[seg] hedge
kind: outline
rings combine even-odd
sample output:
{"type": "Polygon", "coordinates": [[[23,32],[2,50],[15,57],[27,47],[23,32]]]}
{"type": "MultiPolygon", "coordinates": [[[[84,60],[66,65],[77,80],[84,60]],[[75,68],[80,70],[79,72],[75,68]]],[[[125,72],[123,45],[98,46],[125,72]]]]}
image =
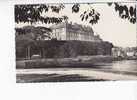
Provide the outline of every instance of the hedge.
{"type": "Polygon", "coordinates": [[[26,42],[23,46],[21,42],[16,42],[16,56],[17,58],[26,57],[25,55],[27,51],[26,49],[28,45],[29,46],[32,48],[30,50],[31,54],[30,53],[31,57],[33,54],[42,54],[40,55],[44,58],[62,58],[75,57],[81,55],[111,55],[111,48],[113,47],[112,43],[106,42],[105,41],[101,42],[95,42],[79,41],[74,40],[70,41],[65,41],[51,40],[48,40],[44,41],[40,41],[29,43],[27,44],[26,42]]]}

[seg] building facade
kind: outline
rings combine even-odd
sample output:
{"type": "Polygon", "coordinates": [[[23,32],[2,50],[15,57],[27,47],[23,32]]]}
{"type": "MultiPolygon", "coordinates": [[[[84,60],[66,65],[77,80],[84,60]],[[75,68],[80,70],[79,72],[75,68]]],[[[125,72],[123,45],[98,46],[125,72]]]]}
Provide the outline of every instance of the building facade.
{"type": "Polygon", "coordinates": [[[88,41],[94,41],[99,42],[103,40],[101,39],[100,39],[99,35],[95,35],[92,28],[88,26],[83,26],[79,24],[74,23],[74,24],[66,22],[64,22],[59,24],[53,25],[49,28],[51,28],[53,33],[52,34],[52,38],[54,38],[58,40],[73,40],[88,41]]]}

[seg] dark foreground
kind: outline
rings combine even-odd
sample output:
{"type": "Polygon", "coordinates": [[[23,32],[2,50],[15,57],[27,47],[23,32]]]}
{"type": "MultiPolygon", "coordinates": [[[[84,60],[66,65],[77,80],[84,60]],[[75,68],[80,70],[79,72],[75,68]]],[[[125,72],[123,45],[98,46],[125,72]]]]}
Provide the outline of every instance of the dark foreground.
{"type": "Polygon", "coordinates": [[[52,74],[38,74],[40,75],[36,74],[31,74],[29,75],[18,75],[16,76],[17,78],[16,82],[19,83],[30,83],[45,82],[72,82],[87,81],[106,81],[103,79],[94,79],[93,77],[91,78],[92,77],[81,76],[77,74],[67,75],[52,74]]]}

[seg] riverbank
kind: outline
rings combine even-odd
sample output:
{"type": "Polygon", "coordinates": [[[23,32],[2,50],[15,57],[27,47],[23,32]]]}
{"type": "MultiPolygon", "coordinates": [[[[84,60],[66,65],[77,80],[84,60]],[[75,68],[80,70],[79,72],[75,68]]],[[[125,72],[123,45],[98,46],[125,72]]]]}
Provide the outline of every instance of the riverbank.
{"type": "Polygon", "coordinates": [[[47,59],[49,58],[45,59],[40,59],[24,60],[16,61],[16,68],[49,68],[64,67],[81,67],[85,66],[86,67],[90,67],[94,65],[99,66],[103,64],[101,63],[109,63],[115,60],[114,57],[110,56],[105,56],[100,55],[96,56],[79,56],[75,58],[55,58],[47,59]]]}

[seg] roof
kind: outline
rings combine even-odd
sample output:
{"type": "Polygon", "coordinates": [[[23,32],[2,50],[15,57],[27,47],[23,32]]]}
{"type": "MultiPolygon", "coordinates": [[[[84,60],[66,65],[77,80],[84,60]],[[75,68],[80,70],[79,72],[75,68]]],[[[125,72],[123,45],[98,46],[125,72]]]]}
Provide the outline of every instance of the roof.
{"type": "Polygon", "coordinates": [[[79,32],[83,33],[87,32],[85,33],[94,33],[92,28],[91,27],[83,26],[79,24],[75,24],[77,23],[73,24],[67,24],[67,29],[72,29],[79,32]]]}
{"type": "Polygon", "coordinates": [[[84,32],[89,33],[94,33],[92,27],[86,26],[84,26],[80,24],[75,23],[73,24],[69,23],[65,22],[67,23],[63,22],[62,23],[56,24],[51,26],[50,28],[52,29],[56,29],[65,28],[65,26],[68,30],[71,29],[77,31],[81,33],[86,33],[84,32]]]}
{"type": "Polygon", "coordinates": [[[53,29],[63,28],[66,27],[66,23],[62,22],[62,23],[52,25],[50,28],[53,29]]]}

